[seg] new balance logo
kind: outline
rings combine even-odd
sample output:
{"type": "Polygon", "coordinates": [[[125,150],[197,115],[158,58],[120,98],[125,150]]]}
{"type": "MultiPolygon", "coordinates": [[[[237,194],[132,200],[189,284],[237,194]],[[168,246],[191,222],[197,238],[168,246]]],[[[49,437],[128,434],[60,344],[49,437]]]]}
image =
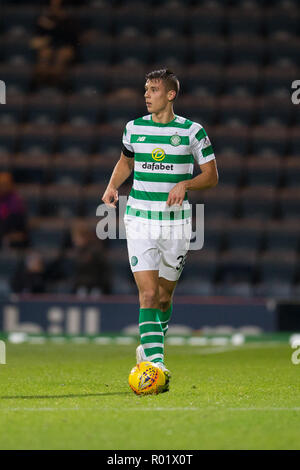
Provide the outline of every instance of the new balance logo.
{"type": "Polygon", "coordinates": [[[139,138],[138,136],[137,142],[144,142],[146,138],[145,136],[140,136],[139,138]]]}

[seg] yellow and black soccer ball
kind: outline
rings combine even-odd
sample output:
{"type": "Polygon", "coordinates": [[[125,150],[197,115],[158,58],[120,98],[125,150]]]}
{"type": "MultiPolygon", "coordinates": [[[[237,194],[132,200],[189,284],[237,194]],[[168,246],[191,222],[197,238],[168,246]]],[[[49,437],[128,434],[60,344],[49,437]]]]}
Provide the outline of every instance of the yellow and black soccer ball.
{"type": "Polygon", "coordinates": [[[166,379],[165,375],[162,370],[153,363],[149,362],[142,362],[133,367],[129,375],[129,385],[135,394],[140,395],[153,394],[157,394],[163,391],[166,383],[166,379]]]}

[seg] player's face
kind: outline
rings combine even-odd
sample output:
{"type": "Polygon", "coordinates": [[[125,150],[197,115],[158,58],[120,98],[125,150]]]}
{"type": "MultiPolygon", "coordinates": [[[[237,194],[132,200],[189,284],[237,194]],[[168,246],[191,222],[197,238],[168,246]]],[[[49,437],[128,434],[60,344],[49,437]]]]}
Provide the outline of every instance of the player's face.
{"type": "Polygon", "coordinates": [[[166,89],[164,84],[160,78],[155,80],[147,80],[145,86],[145,93],[144,95],[146,103],[147,108],[150,113],[158,113],[164,110],[169,102],[168,96],[168,92],[166,89]]]}

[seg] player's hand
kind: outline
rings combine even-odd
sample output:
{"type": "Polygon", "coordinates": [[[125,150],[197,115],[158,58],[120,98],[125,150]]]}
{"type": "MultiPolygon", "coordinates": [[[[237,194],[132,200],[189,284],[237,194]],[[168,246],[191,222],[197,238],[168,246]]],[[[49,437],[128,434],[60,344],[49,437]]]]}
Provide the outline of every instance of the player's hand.
{"type": "Polygon", "coordinates": [[[108,186],[106,190],[103,195],[102,200],[107,206],[111,207],[116,208],[116,204],[118,200],[118,193],[117,189],[112,187],[108,186]]]}
{"type": "Polygon", "coordinates": [[[170,206],[175,205],[179,205],[181,206],[185,196],[186,190],[186,186],[185,181],[181,181],[175,185],[169,193],[169,195],[166,203],[170,206]]]}

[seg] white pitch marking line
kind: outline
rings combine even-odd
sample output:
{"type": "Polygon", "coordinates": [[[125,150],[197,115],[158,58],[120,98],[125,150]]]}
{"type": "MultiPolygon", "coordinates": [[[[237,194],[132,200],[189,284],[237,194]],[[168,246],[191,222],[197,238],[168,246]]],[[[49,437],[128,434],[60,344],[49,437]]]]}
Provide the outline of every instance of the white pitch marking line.
{"type": "Polygon", "coordinates": [[[199,349],[200,350],[192,350],[188,353],[197,354],[204,354],[202,355],[211,354],[217,354],[225,352],[237,351],[249,349],[272,348],[280,346],[278,345],[287,346],[281,342],[277,341],[272,341],[274,342],[261,342],[247,344],[236,346],[232,345],[224,346],[225,347],[217,346],[211,347],[199,349]]]}
{"type": "MultiPolygon", "coordinates": [[[[219,407],[208,406],[206,407],[159,407],[151,408],[143,407],[127,408],[126,411],[131,412],[141,411],[145,412],[162,411],[164,412],[173,411],[236,411],[240,412],[245,411],[300,411],[300,407],[226,407],[221,408],[219,407]]],[[[7,411],[7,412],[16,411],[37,412],[48,411],[50,412],[55,411],[59,412],[64,411],[92,411],[101,410],[101,412],[106,411],[113,412],[111,411],[116,411],[110,408],[101,408],[93,407],[89,408],[83,407],[72,407],[68,408],[64,407],[62,408],[58,407],[52,408],[53,407],[31,408],[15,407],[13,408],[0,408],[0,412],[7,411]]]]}

